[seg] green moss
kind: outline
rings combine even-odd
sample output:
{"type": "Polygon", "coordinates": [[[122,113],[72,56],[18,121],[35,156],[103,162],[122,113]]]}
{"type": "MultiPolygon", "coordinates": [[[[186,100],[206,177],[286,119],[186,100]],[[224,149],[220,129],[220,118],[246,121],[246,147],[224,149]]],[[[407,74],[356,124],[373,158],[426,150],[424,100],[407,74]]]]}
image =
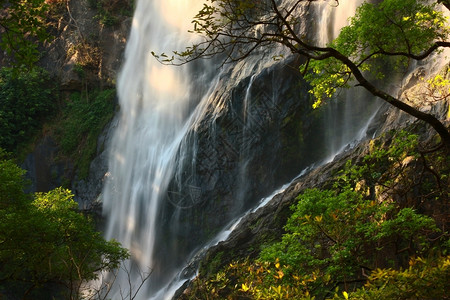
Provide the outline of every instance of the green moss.
{"type": "Polygon", "coordinates": [[[222,266],[222,260],[224,253],[223,251],[216,253],[214,257],[211,259],[207,259],[203,260],[206,261],[200,265],[199,272],[200,273],[202,277],[206,277],[207,278],[212,274],[214,274],[218,272],[220,267],[222,266]]]}
{"type": "Polygon", "coordinates": [[[55,124],[57,139],[59,144],[64,154],[72,158],[81,178],[87,177],[90,163],[97,153],[97,140],[103,129],[110,121],[114,115],[115,109],[115,103],[114,101],[116,93],[114,88],[102,91],[92,91],[88,96],[77,93],[72,94],[70,99],[63,111],[63,117],[55,124]]]}

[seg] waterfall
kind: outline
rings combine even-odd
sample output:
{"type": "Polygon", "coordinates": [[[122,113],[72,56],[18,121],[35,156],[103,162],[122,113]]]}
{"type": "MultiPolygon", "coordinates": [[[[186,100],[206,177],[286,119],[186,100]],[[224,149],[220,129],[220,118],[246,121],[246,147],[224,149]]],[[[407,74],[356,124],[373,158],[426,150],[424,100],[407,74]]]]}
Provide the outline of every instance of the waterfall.
{"type": "MultiPolygon", "coordinates": [[[[152,57],[151,51],[158,53],[181,49],[192,43],[192,36],[187,33],[192,18],[202,5],[200,0],[138,0],[127,46],[125,60],[117,84],[120,105],[119,120],[110,149],[109,171],[103,194],[103,208],[107,220],[105,234],[108,239],[115,238],[130,250],[132,256],[127,265],[130,274],[120,273],[110,296],[120,300],[120,291],[128,288],[128,275],[136,286],[141,279],[139,272],[151,271],[151,275],[136,299],[164,299],[171,296],[160,290],[167,285],[195,250],[200,248],[229,222],[253,206],[265,195],[269,195],[282,182],[300,172],[303,167],[331,155],[359,136],[368,119],[361,111],[372,114],[376,111],[376,107],[368,109],[365,104],[348,104],[341,115],[341,106],[323,111],[317,120],[297,120],[298,115],[291,112],[300,111],[309,117],[314,117],[305,86],[296,70],[287,65],[296,59],[288,58],[281,62],[275,62],[270,55],[254,55],[234,65],[219,68],[211,62],[198,62],[180,67],[163,66],[152,57]],[[344,118],[354,124],[332,125],[330,132],[326,127],[335,122],[343,123],[344,118]],[[328,144],[333,146],[331,151],[318,150],[328,144]],[[298,128],[305,128],[305,133],[298,137],[298,128]],[[303,153],[294,147],[301,145],[303,153]],[[254,149],[260,144],[263,150],[254,149]],[[359,116],[357,123],[352,116],[359,116]]],[[[340,0],[342,7],[336,11],[331,5],[334,1],[319,1],[314,18],[322,16],[318,33],[323,41],[329,40],[345,22],[360,1],[340,0]]],[[[361,98],[354,94],[346,97],[361,98]]]]}
{"type": "MultiPolygon", "coordinates": [[[[126,51],[126,60],[118,80],[118,89],[120,105],[120,120],[112,143],[109,164],[109,178],[104,189],[104,212],[108,218],[106,237],[118,239],[124,246],[130,249],[132,260],[138,262],[144,272],[149,265],[153,268],[158,265],[154,260],[155,230],[161,198],[165,192],[176,168],[175,159],[180,143],[186,131],[185,123],[190,114],[190,107],[200,101],[193,96],[194,81],[186,68],[165,67],[157,63],[151,54],[151,50],[159,52],[170,51],[187,45],[190,20],[186,16],[191,16],[200,9],[201,1],[164,0],[166,1],[138,1],[132,25],[132,29],[126,51]]],[[[160,276],[155,268],[155,277],[160,276]]]]}

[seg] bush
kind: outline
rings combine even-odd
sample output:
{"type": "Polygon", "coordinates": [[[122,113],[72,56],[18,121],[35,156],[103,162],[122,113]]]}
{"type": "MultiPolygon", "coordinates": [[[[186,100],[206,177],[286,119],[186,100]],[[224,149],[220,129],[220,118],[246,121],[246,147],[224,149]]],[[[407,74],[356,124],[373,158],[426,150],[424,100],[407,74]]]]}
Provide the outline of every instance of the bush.
{"type": "Polygon", "coordinates": [[[103,129],[112,118],[115,110],[115,97],[116,93],[114,89],[107,89],[109,90],[91,92],[88,98],[79,93],[73,94],[63,111],[63,118],[60,122],[59,130],[57,132],[59,143],[64,153],[73,158],[82,178],[88,176],[89,166],[90,162],[97,152],[97,140],[103,129]]]}
{"type": "MultiPolygon", "coordinates": [[[[397,270],[393,269],[378,269],[373,271],[364,287],[352,293],[348,294],[348,299],[369,300],[380,299],[418,299],[423,300],[444,299],[448,299],[448,292],[450,289],[450,256],[433,258],[423,258],[419,257],[411,259],[407,268],[397,270]]],[[[342,299],[347,297],[334,297],[342,299]]]]}
{"type": "Polygon", "coordinates": [[[0,71],[0,146],[8,151],[15,151],[20,145],[29,140],[32,135],[42,126],[42,122],[53,114],[55,105],[57,98],[57,90],[48,73],[42,69],[36,68],[30,71],[24,72],[2,67],[0,71]]]}
{"type": "MultiPolygon", "coordinates": [[[[47,193],[25,194],[23,190],[25,186],[22,170],[10,160],[6,159],[0,148],[0,292],[0,299],[5,291],[14,299],[36,299],[38,294],[45,291],[54,286],[59,287],[57,292],[65,295],[60,299],[77,299],[80,285],[84,282],[97,278],[99,271],[108,271],[119,267],[120,262],[128,257],[128,251],[120,246],[117,241],[106,241],[95,229],[92,221],[77,210],[78,205],[73,199],[73,195],[69,190],[58,188],[47,193]]],[[[47,295],[46,299],[53,299],[54,295],[47,295]]]]}
{"type": "Polygon", "coordinates": [[[412,208],[404,208],[400,209],[392,203],[382,203],[365,199],[357,192],[349,190],[338,193],[328,190],[318,190],[314,189],[305,191],[299,198],[299,202],[292,207],[293,213],[285,227],[287,233],[283,236],[282,241],[264,249],[261,254],[261,260],[271,262],[278,261],[283,267],[283,273],[287,275],[284,282],[289,285],[296,284],[294,278],[307,275],[316,279],[308,283],[308,290],[320,298],[327,296],[337,287],[353,290],[366,281],[365,275],[378,268],[405,266],[401,262],[407,262],[410,255],[423,255],[430,250],[429,236],[438,231],[432,218],[416,213],[412,208]]]}
{"type": "Polygon", "coordinates": [[[292,213],[284,228],[286,232],[280,241],[266,246],[261,252],[259,259],[252,261],[248,259],[232,263],[210,278],[197,278],[184,299],[339,299],[448,299],[446,293],[449,288],[450,263],[449,250],[450,242],[445,219],[441,223],[434,210],[428,210],[429,204],[447,203],[442,212],[448,211],[448,166],[441,152],[424,153],[418,150],[417,136],[401,132],[384,144],[373,143],[371,151],[358,166],[349,161],[343,170],[337,174],[332,189],[308,189],[298,196],[298,202],[291,207],[292,213]],[[428,212],[431,216],[419,213],[419,209],[428,212]]]}

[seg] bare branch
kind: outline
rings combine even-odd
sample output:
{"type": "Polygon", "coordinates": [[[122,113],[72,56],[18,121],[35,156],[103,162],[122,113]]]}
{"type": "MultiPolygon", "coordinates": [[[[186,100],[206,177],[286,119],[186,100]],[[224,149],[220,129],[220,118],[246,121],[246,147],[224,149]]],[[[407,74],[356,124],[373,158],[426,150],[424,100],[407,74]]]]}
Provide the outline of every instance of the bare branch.
{"type": "Polygon", "coordinates": [[[333,44],[323,47],[312,42],[297,32],[296,26],[303,21],[295,14],[302,4],[310,5],[316,0],[296,0],[286,6],[277,0],[271,0],[251,2],[243,8],[238,8],[235,1],[229,1],[219,1],[221,5],[217,7],[205,5],[204,9],[194,18],[194,32],[204,36],[204,40],[192,46],[185,52],[180,53],[174,52],[178,59],[164,59],[162,63],[181,65],[200,58],[211,58],[221,54],[226,54],[222,64],[240,61],[259,51],[267,51],[267,47],[278,45],[284,46],[294,54],[305,57],[307,59],[302,72],[305,75],[312,60],[325,60],[331,58],[338,61],[347,67],[351,71],[341,73],[343,70],[332,70],[343,79],[346,85],[352,76],[357,80],[357,86],[363,87],[373,95],[382,99],[397,108],[427,123],[435,129],[448,149],[450,149],[450,134],[446,127],[437,118],[430,114],[422,112],[392,96],[376,86],[366,78],[362,71],[369,61],[379,56],[392,57],[399,57],[416,60],[422,60],[434,53],[440,48],[450,48],[450,42],[441,40],[444,32],[436,26],[436,41],[427,41],[429,47],[420,53],[412,53],[416,47],[414,40],[410,41],[405,28],[398,20],[393,20],[391,15],[382,11],[385,20],[396,28],[396,31],[400,30],[404,46],[398,50],[381,45],[363,43],[355,45],[357,54],[346,55],[333,44]]]}

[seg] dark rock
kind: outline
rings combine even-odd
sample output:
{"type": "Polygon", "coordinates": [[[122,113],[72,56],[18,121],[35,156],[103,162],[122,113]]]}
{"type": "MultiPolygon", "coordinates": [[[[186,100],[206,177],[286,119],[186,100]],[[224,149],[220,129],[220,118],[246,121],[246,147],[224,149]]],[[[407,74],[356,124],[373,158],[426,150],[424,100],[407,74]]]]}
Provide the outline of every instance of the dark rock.
{"type": "MultiPolygon", "coordinates": [[[[214,246],[200,252],[190,261],[189,265],[191,269],[195,266],[199,268],[200,277],[207,278],[212,275],[223,267],[234,261],[245,258],[256,258],[259,254],[262,245],[267,244],[280,240],[284,230],[283,228],[290,215],[290,206],[294,204],[298,195],[307,188],[317,188],[326,187],[332,185],[332,176],[342,169],[347,161],[351,160],[356,162],[368,152],[369,144],[366,142],[341,154],[332,162],[313,169],[302,176],[294,180],[284,191],[274,196],[266,205],[255,211],[248,214],[241,220],[239,224],[226,240],[221,242],[214,246]]],[[[179,290],[173,299],[182,299],[183,289],[188,289],[189,285],[185,283],[179,290]]],[[[188,273],[184,278],[191,278],[192,273],[188,273]]]]}
{"type": "Polygon", "coordinates": [[[112,135],[118,123],[118,118],[114,118],[103,131],[98,139],[97,150],[97,155],[90,164],[89,173],[88,177],[84,179],[79,179],[76,177],[72,184],[72,189],[75,195],[75,200],[78,202],[80,209],[93,212],[99,216],[101,215],[101,209],[102,211],[101,202],[102,204],[101,194],[103,187],[104,180],[108,175],[108,146],[111,141],[112,135]]]}
{"type": "Polygon", "coordinates": [[[21,167],[27,171],[26,178],[30,180],[31,184],[27,192],[45,192],[65,184],[73,177],[73,167],[69,160],[58,158],[59,154],[58,148],[55,142],[51,136],[47,135],[36,145],[33,152],[27,155],[27,156],[21,167]]]}

